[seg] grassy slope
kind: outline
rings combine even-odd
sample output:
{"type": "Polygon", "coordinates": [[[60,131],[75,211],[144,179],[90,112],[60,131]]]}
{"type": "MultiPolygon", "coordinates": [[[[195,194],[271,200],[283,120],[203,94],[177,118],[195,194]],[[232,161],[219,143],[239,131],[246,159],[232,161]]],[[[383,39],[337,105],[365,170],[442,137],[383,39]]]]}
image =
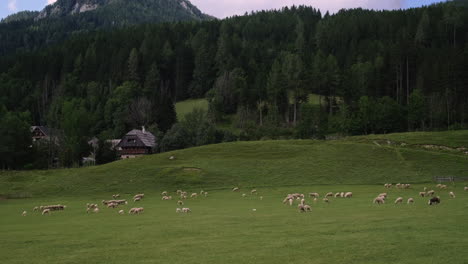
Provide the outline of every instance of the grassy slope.
{"type": "Polygon", "coordinates": [[[187,100],[179,102],[175,104],[176,109],[177,117],[179,121],[184,119],[185,115],[193,111],[194,108],[200,108],[206,110],[208,110],[208,101],[205,99],[189,99],[191,100],[187,100]]]}
{"type": "MultiPolygon", "coordinates": [[[[468,166],[468,156],[461,153],[451,153],[396,146],[377,145],[370,140],[364,141],[358,138],[352,138],[347,140],[335,141],[280,141],[240,142],[206,146],[144,157],[134,160],[125,160],[102,166],[77,169],[46,171],[0,172],[0,194],[8,194],[42,196],[61,194],[77,195],[98,193],[133,192],[193,187],[215,189],[237,186],[284,186],[320,184],[381,184],[387,182],[400,182],[415,183],[430,182],[434,176],[467,176],[468,166]],[[167,158],[172,155],[177,159],[172,161],[167,158]]],[[[463,142],[465,134],[460,134],[460,142],[463,142]]],[[[453,135],[450,140],[455,140],[453,135]]]]}

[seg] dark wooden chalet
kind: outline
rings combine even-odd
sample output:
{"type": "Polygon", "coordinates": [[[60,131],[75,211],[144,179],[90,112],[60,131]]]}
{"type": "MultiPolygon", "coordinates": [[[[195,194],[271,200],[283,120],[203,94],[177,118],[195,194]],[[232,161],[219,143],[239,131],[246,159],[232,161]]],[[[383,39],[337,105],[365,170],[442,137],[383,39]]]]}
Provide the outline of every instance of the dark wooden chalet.
{"type": "Polygon", "coordinates": [[[57,131],[53,129],[49,129],[48,127],[42,126],[33,126],[29,129],[31,130],[33,142],[35,142],[41,140],[50,140],[51,138],[55,138],[54,139],[58,136],[57,131]]]}
{"type": "Polygon", "coordinates": [[[143,155],[151,154],[156,145],[155,136],[151,133],[147,131],[143,128],[142,130],[133,130],[129,132],[122,138],[120,142],[116,147],[119,151],[119,154],[122,159],[134,158],[143,155]]]}

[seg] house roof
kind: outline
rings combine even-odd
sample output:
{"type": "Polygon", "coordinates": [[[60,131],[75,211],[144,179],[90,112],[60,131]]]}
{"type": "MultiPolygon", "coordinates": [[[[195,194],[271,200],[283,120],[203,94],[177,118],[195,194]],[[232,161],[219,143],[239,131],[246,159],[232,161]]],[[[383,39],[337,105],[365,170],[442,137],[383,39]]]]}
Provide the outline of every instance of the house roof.
{"type": "Polygon", "coordinates": [[[125,135],[117,146],[120,147],[148,147],[153,148],[156,146],[155,137],[151,132],[134,129],[125,135]]]}
{"type": "Polygon", "coordinates": [[[30,129],[31,133],[32,132],[36,129],[37,129],[41,130],[44,134],[46,136],[58,136],[63,134],[62,131],[62,130],[51,128],[44,126],[31,126],[30,129]]]}

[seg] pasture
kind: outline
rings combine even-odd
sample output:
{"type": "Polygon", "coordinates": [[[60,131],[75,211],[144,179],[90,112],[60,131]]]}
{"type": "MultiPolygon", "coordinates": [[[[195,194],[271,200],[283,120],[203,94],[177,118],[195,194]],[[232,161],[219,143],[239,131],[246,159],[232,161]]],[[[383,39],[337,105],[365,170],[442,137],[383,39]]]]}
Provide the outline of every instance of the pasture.
{"type": "MultiPolygon", "coordinates": [[[[116,209],[109,209],[100,204],[101,199],[111,199],[111,192],[84,197],[62,196],[0,201],[0,254],[3,263],[13,264],[26,263],[234,263],[372,263],[442,263],[461,264],[467,262],[468,226],[468,192],[463,191],[463,184],[450,185],[448,190],[439,191],[434,184],[415,185],[410,189],[387,189],[379,185],[326,185],[268,188],[258,188],[258,195],[250,195],[250,189],[242,188],[239,193],[228,190],[208,190],[209,196],[184,200],[184,207],[191,208],[192,214],[177,214],[177,198],[162,202],[159,192],[146,193],[142,201],[135,203],[131,201],[132,194],[121,194],[123,199],[130,200],[129,205],[123,206],[127,214],[119,216],[116,209]],[[304,193],[317,192],[323,195],[329,192],[353,191],[353,198],[330,198],[330,204],[322,203],[322,197],[315,203],[306,194],[306,203],[312,205],[312,212],[298,213],[296,202],[293,206],[281,204],[286,194],[296,192],[304,193]],[[67,209],[44,216],[32,211],[33,206],[58,203],[67,205],[67,209]],[[440,205],[434,206],[427,205],[428,198],[417,197],[423,186],[435,189],[442,201],[440,205]],[[373,197],[382,192],[388,192],[389,197],[385,205],[372,204],[373,197]],[[101,211],[96,214],[86,214],[86,203],[99,203],[101,211]],[[142,215],[127,215],[128,209],[136,205],[146,209],[142,215]],[[396,205],[392,203],[399,195],[405,199],[404,204],[396,205]],[[410,206],[405,202],[408,197],[415,197],[416,203],[410,206]],[[449,198],[448,191],[454,191],[458,196],[454,199],[449,198]],[[29,211],[27,217],[20,216],[23,210],[29,211]],[[241,193],[246,193],[248,197],[242,198],[241,193]]],[[[200,192],[192,189],[187,191],[200,192]]]]}

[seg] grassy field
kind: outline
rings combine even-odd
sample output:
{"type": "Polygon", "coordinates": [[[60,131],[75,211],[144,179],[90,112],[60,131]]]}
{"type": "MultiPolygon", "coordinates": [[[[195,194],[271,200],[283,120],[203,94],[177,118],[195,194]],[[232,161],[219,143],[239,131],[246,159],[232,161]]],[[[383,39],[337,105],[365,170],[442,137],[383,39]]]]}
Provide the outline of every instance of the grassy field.
{"type": "Polygon", "coordinates": [[[176,103],[175,107],[176,109],[177,117],[179,121],[183,120],[186,114],[191,113],[195,108],[199,108],[203,109],[207,111],[208,109],[208,101],[205,99],[189,99],[191,100],[187,100],[176,103]]]}
{"type": "MultiPolygon", "coordinates": [[[[372,204],[372,200],[378,193],[386,191],[382,186],[342,185],[259,188],[258,195],[249,195],[245,198],[240,197],[242,192],[249,193],[250,189],[243,189],[239,192],[209,190],[209,196],[186,200],[184,206],[191,208],[192,214],[175,214],[176,200],[162,202],[157,192],[148,193],[138,205],[146,208],[143,215],[118,215],[117,209],[102,208],[100,213],[86,215],[85,204],[111,197],[107,194],[77,197],[53,197],[38,199],[9,200],[0,202],[0,254],[3,263],[13,264],[28,263],[234,263],[355,263],[359,264],[398,263],[442,263],[461,264],[467,262],[468,226],[468,192],[463,192],[461,184],[439,193],[443,203],[437,206],[428,206],[426,198],[417,197],[417,193],[424,186],[418,185],[409,190],[389,190],[389,203],[380,206],[372,204]],[[281,200],[289,192],[318,192],[322,194],[330,191],[352,191],[355,195],[352,199],[332,198],[330,204],[306,200],[313,208],[311,213],[298,213],[296,206],[282,205],[281,200]],[[64,211],[45,216],[31,212],[33,205],[64,203],[69,207],[64,211]],[[394,205],[393,200],[398,196],[415,198],[415,205],[394,205]],[[447,194],[449,190],[455,191],[457,199],[450,199],[447,194]],[[30,213],[25,217],[20,216],[24,209],[30,213]]],[[[130,194],[125,194],[123,198],[130,199],[130,194]]],[[[134,205],[132,201],[125,210],[134,205]]]]}
{"type": "Polygon", "coordinates": [[[424,186],[435,189],[434,176],[453,176],[468,177],[468,155],[462,153],[412,147],[419,144],[436,144],[460,147],[466,146],[466,131],[436,133],[376,135],[331,141],[318,141],[306,140],[284,141],[240,142],[206,146],[111,163],[103,166],[48,171],[0,172],[0,257],[2,264],[37,263],[185,263],[320,263],[341,262],[361,264],[398,263],[436,263],[465,264],[468,258],[468,193],[462,190],[466,183],[449,184],[449,190],[436,190],[443,202],[437,206],[427,206],[427,199],[417,196],[424,186]],[[131,206],[145,207],[145,213],[141,215],[118,215],[118,209],[102,208],[99,214],[86,214],[86,203],[97,203],[117,192],[129,201],[135,193],[145,192],[145,199],[137,204],[131,203],[124,207],[126,213],[131,206]],[[296,192],[304,193],[315,192],[322,194],[329,192],[352,191],[354,195],[352,199],[332,198],[330,204],[305,198],[313,208],[311,213],[299,213],[296,208],[280,203],[286,194],[296,192]],[[184,206],[192,209],[193,214],[176,214],[177,200],[161,201],[160,191],[167,190],[174,196],[177,189],[183,189],[189,192],[209,191],[209,196],[186,200],[184,206]],[[414,188],[407,190],[390,189],[388,203],[380,206],[371,203],[376,194],[387,191],[382,185],[388,182],[412,183],[414,188]],[[34,205],[67,204],[67,210],[44,217],[31,211],[34,205]],[[399,197],[416,199],[415,205],[396,205],[392,202],[399,197]],[[234,185],[241,188],[240,194],[229,191],[234,185]],[[249,195],[251,187],[258,189],[258,195],[249,195]],[[457,197],[453,199],[449,198],[448,191],[454,191],[457,197]],[[26,217],[20,216],[24,209],[29,212],[26,217]],[[386,140],[395,141],[399,144],[385,144],[386,140]]]}

